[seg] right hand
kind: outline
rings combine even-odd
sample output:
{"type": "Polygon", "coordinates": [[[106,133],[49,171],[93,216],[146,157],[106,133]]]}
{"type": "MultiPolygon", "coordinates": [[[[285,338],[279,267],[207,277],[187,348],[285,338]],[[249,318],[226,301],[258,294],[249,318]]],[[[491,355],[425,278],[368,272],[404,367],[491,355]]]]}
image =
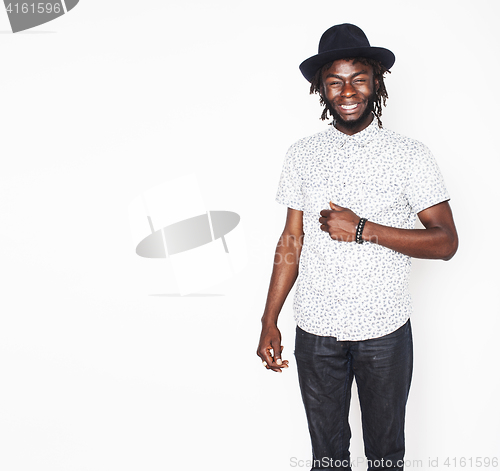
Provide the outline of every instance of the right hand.
{"type": "Polygon", "coordinates": [[[283,347],[281,344],[281,333],[275,324],[271,325],[263,325],[260,340],[256,354],[265,362],[264,367],[273,371],[281,373],[283,368],[288,368],[288,360],[281,360],[281,354],[283,347]]]}

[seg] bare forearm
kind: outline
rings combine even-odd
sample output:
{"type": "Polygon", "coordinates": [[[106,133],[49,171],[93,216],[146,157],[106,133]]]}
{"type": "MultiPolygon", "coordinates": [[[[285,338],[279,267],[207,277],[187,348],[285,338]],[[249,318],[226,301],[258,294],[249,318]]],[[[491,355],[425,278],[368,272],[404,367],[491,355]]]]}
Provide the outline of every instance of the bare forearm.
{"type": "Polygon", "coordinates": [[[298,270],[302,241],[292,236],[283,234],[276,249],[273,269],[265,309],[262,318],[263,324],[269,323],[276,324],[281,309],[298,275],[298,270]]]}
{"type": "MultiPolygon", "coordinates": [[[[372,242],[412,257],[418,258],[450,260],[458,249],[458,237],[449,203],[445,201],[432,206],[419,212],[418,216],[425,229],[402,229],[381,225],[370,221],[366,222],[362,235],[363,240],[372,242]]],[[[321,230],[329,233],[332,239],[349,242],[355,241],[356,231],[360,218],[350,209],[341,207],[330,202],[331,210],[321,210],[319,219],[321,230]]]]}
{"type": "Polygon", "coordinates": [[[415,258],[450,260],[456,251],[458,242],[456,236],[452,231],[442,227],[430,227],[426,229],[401,229],[385,226],[368,221],[365,225],[362,236],[363,240],[373,242],[393,250],[415,258]]]}

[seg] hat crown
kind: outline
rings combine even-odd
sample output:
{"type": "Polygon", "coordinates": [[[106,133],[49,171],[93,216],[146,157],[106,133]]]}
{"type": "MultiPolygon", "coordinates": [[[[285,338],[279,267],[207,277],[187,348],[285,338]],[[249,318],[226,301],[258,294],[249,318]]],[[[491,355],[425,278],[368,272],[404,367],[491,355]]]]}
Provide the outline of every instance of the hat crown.
{"type": "Polygon", "coordinates": [[[352,24],[347,23],[333,26],[323,33],[319,43],[318,52],[319,54],[330,51],[350,48],[369,47],[371,46],[364,32],[358,27],[352,24]]]}
{"type": "Polygon", "coordinates": [[[325,65],[339,59],[361,57],[378,61],[388,70],[391,68],[395,61],[395,55],[389,50],[384,48],[371,46],[364,32],[358,27],[352,24],[346,23],[333,26],[324,32],[320,40],[318,50],[318,54],[307,59],[300,64],[300,70],[306,79],[311,82],[316,72],[325,65]]]}

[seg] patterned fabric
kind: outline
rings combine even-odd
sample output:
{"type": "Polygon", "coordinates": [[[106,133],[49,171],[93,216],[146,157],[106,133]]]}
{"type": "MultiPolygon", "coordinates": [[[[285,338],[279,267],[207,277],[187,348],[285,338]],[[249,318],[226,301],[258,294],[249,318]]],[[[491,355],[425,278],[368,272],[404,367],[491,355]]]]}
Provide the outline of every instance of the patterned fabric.
{"type": "Polygon", "coordinates": [[[359,216],[380,224],[399,228],[414,229],[417,213],[429,207],[449,199],[440,171],[431,153],[422,143],[379,127],[375,119],[368,127],[350,137],[330,125],[327,130],[303,139],[292,145],[286,156],[276,198],[277,202],[303,212],[304,238],[294,302],[294,317],[299,327],[312,334],[335,337],[339,340],[362,340],[380,337],[396,330],[407,321],[411,313],[411,302],[409,288],[410,257],[373,243],[366,242],[359,244],[332,240],[328,233],[320,230],[320,210],[329,209],[329,201],[352,210],[359,216]]]}

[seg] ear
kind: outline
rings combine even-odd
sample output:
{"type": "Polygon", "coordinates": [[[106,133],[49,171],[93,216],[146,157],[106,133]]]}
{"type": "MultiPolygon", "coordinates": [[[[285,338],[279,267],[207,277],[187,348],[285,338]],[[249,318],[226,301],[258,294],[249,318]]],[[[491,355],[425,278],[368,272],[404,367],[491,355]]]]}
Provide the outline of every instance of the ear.
{"type": "Polygon", "coordinates": [[[375,78],[374,79],[374,87],[376,92],[378,91],[379,87],[379,80],[375,78]]]}

